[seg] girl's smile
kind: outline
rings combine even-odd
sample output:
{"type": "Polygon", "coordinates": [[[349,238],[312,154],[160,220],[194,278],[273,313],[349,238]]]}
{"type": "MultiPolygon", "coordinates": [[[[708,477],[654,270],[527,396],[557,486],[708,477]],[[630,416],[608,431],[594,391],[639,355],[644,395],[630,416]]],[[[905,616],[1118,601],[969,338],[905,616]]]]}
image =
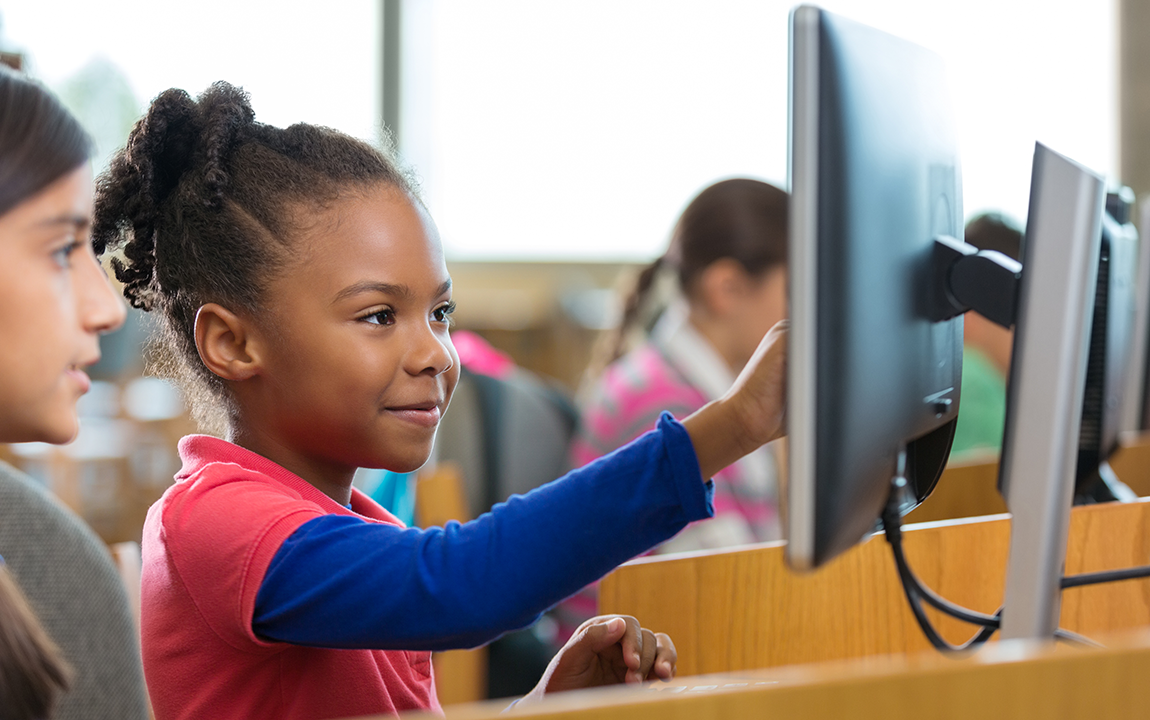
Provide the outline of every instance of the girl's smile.
{"type": "Polygon", "coordinates": [[[437,427],[441,417],[440,401],[426,403],[420,403],[414,405],[384,408],[388,412],[394,414],[397,418],[420,426],[433,428],[437,427]]]}

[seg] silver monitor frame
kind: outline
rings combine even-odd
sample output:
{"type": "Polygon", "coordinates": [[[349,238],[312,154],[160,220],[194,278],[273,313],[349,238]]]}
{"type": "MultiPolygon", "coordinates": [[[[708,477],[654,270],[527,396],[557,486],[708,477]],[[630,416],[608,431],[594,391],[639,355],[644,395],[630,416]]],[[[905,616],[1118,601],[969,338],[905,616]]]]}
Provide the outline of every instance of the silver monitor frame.
{"type": "Polygon", "coordinates": [[[1076,468],[1082,404],[1098,264],[1105,186],[1102,177],[1038,143],[1035,150],[1016,330],[1008,391],[1008,411],[1000,469],[1000,487],[1013,517],[1001,630],[1002,639],[1052,639],[1058,625],[1061,589],[1076,468]]]}
{"type": "Polygon", "coordinates": [[[794,79],[789,85],[790,129],[790,228],[789,285],[792,298],[789,309],[791,317],[789,343],[788,402],[788,481],[784,484],[782,501],[787,527],[787,560],[795,569],[810,569],[815,565],[815,490],[816,400],[817,380],[815,371],[796,372],[796,368],[813,368],[817,353],[816,309],[817,289],[817,247],[815,243],[795,243],[792,238],[814,238],[818,236],[818,151],[819,103],[817,81],[819,74],[819,17],[814,8],[800,7],[793,11],[791,46],[806,50],[794,55],[791,72],[794,79]],[[793,482],[789,478],[803,478],[803,482],[793,482]]]}

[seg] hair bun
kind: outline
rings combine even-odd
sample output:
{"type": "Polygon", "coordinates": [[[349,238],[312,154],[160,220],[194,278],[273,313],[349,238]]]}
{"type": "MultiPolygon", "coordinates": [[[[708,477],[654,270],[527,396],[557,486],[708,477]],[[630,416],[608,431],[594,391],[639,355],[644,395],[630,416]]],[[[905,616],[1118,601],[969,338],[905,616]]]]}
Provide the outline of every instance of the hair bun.
{"type": "Polygon", "coordinates": [[[252,128],[255,116],[246,92],[226,83],[214,83],[195,101],[183,89],[162,91],[128,137],[128,145],[117,153],[106,173],[98,178],[92,241],[97,254],[122,245],[127,263],[113,259],[116,276],[124,285],[124,294],[133,306],[151,311],[161,287],[179,284],[178,275],[168,273],[162,278],[156,276],[156,254],[164,252],[164,243],[181,243],[181,233],[164,231],[163,218],[183,215],[174,205],[194,204],[210,207],[221,206],[229,182],[228,161],[245,128],[252,128]]]}
{"type": "MultiPolygon", "coordinates": [[[[135,307],[151,310],[160,280],[155,277],[156,254],[169,239],[162,226],[163,217],[179,217],[170,204],[194,203],[217,208],[223,201],[230,179],[227,166],[233,148],[241,141],[243,132],[254,125],[254,114],[246,91],[224,82],[216,82],[194,101],[185,91],[173,88],[158,95],[131,133],[127,145],[114,158],[108,171],[97,180],[96,219],[93,229],[93,243],[97,254],[122,244],[128,263],[112,260],[117,278],[125,284],[125,295],[135,307]]],[[[179,242],[179,233],[172,233],[171,241],[179,242]]],[[[168,284],[178,281],[174,277],[165,278],[168,284]]]]}
{"type": "Polygon", "coordinates": [[[244,131],[254,124],[254,112],[251,107],[248,93],[225,82],[216,82],[198,98],[203,120],[201,147],[204,154],[204,189],[214,205],[220,201],[229,181],[226,164],[233,148],[244,131]]]}
{"type": "Polygon", "coordinates": [[[255,121],[247,93],[227,83],[217,82],[210,87],[194,102],[184,90],[172,89],[164,92],[154,100],[148,112],[130,138],[126,153],[128,160],[140,170],[142,175],[150,176],[151,194],[157,204],[162,203],[178,186],[187,173],[195,172],[202,184],[194,190],[201,200],[213,206],[219,203],[228,184],[227,161],[243,129],[255,121]]]}

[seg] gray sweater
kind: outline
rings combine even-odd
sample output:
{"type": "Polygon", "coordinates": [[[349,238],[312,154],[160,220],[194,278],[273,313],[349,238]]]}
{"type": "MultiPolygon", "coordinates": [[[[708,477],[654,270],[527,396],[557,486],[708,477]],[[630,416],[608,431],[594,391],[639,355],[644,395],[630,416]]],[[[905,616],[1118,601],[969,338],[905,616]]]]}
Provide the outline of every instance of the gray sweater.
{"type": "Polygon", "coordinates": [[[137,633],[125,590],[105,545],[79,517],[21,472],[0,461],[0,553],[46,629],[75,671],[71,687],[58,704],[53,720],[146,720],[149,716],[137,633]]]}

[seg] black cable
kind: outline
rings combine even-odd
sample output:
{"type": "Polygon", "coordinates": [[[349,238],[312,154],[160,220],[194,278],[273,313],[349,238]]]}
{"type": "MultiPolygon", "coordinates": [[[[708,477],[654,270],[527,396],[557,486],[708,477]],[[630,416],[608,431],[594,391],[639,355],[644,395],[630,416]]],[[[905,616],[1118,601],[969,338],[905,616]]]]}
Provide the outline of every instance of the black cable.
{"type": "Polygon", "coordinates": [[[919,582],[906,561],[901,542],[901,515],[899,509],[897,480],[882,516],[886,539],[891,546],[901,583],[914,617],[932,646],[943,652],[960,652],[984,643],[998,628],[998,615],[992,616],[967,610],[946,601],[919,582]],[[953,645],[939,635],[926,615],[921,603],[922,598],[941,611],[966,622],[984,626],[966,642],[959,645],[953,645]]]}
{"type": "MultiPolygon", "coordinates": [[[[1000,627],[1002,606],[992,615],[976,612],[951,603],[935,593],[915,576],[906,559],[902,544],[901,521],[898,498],[900,478],[896,478],[887,504],[882,515],[885,536],[891,548],[903,589],[917,622],[932,646],[944,652],[960,652],[985,643],[1000,627]],[[941,612],[964,622],[983,626],[976,634],[960,645],[953,645],[939,635],[922,608],[920,600],[924,600],[941,612]]],[[[1122,570],[1083,574],[1064,577],[1061,584],[1063,588],[1145,577],[1150,576],[1150,566],[1122,570]]],[[[1100,644],[1076,633],[1061,629],[1055,629],[1054,640],[1090,647],[1104,647],[1100,644]]]]}
{"type": "MultiPolygon", "coordinates": [[[[994,615],[990,615],[967,609],[947,601],[921,582],[914,574],[906,560],[900,537],[897,543],[891,542],[896,564],[899,568],[900,577],[914,586],[918,594],[931,605],[941,612],[964,622],[989,628],[996,629],[1000,628],[1000,618],[1001,608],[994,615]]],[[[884,525],[888,522],[884,518],[884,525]]]]}
{"type": "Polygon", "coordinates": [[[1142,566],[1127,569],[1080,574],[1062,577],[1061,584],[1062,589],[1102,583],[1150,577],[1150,566],[1142,566]]]}

